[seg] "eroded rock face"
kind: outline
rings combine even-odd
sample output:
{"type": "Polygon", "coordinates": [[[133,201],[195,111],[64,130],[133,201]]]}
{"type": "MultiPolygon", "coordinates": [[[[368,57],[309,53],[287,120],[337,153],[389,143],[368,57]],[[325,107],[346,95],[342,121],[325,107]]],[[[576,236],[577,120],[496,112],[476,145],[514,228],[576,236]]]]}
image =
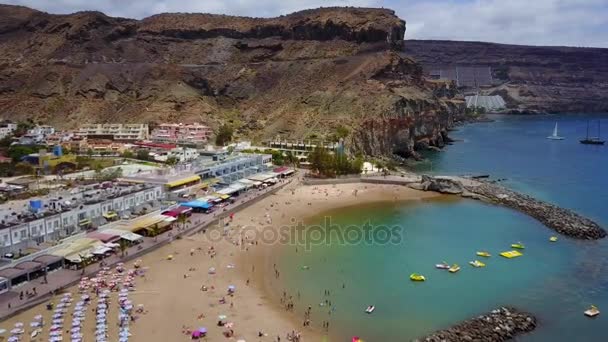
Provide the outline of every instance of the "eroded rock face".
{"type": "Polygon", "coordinates": [[[415,147],[442,146],[454,115],[462,111],[462,105],[452,99],[453,94],[423,79],[421,67],[413,60],[399,56],[395,49],[402,45],[406,24],[390,10],[359,8],[327,8],[305,11],[270,19],[247,18],[204,14],[161,14],[141,20],[108,17],[100,12],[81,12],[69,15],[52,15],[21,7],[0,5],[0,111],[9,119],[44,118],[50,124],[68,128],[84,122],[147,122],[203,120],[214,128],[227,121],[233,124],[241,138],[263,140],[280,135],[284,138],[305,139],[312,137],[330,139],[340,125],[350,130],[346,145],[353,153],[416,156],[415,147]]]}
{"type": "Polygon", "coordinates": [[[493,80],[499,85],[483,90],[488,93],[502,96],[506,101],[510,112],[519,114],[543,112],[556,113],[604,113],[608,111],[608,49],[602,48],[547,47],[514,45],[474,42],[418,40],[406,40],[404,54],[415,58],[428,71],[457,66],[463,67],[474,66],[491,67],[493,80]]]}

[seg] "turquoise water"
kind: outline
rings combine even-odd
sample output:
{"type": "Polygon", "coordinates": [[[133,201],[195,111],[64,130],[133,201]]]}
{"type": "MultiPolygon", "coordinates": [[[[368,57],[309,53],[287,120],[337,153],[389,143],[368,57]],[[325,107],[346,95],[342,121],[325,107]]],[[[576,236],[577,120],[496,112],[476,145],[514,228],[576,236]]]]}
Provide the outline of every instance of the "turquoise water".
{"type": "MultiPolygon", "coordinates": [[[[287,291],[292,294],[301,293],[297,309],[313,306],[313,323],[319,326],[321,321],[330,319],[330,341],[343,341],[356,334],[368,341],[399,341],[413,339],[502,305],[512,305],[537,315],[541,325],[535,332],[521,337],[522,341],[608,341],[605,315],[592,319],[585,318],[581,312],[592,303],[608,311],[608,246],[606,242],[578,241],[563,237],[556,243],[548,243],[548,237],[553,233],[533,219],[512,210],[467,200],[433,200],[403,204],[390,202],[346,208],[328,213],[335,222],[345,225],[356,224],[371,220],[373,224],[398,225],[403,238],[399,244],[321,245],[308,252],[287,247],[280,264],[287,291]],[[498,252],[510,249],[509,244],[521,240],[526,246],[523,257],[510,260],[499,257],[498,252]],[[489,250],[494,256],[484,260],[488,267],[476,269],[468,265],[477,250],[489,250]],[[461,264],[462,269],[457,275],[434,269],[434,264],[444,261],[461,264]],[[425,283],[410,283],[408,275],[416,271],[428,277],[425,283]],[[317,304],[327,298],[332,301],[333,312],[317,304]],[[368,316],[362,311],[371,303],[377,306],[375,313],[368,316]],[[325,289],[330,291],[330,297],[322,296],[325,289]],[[310,266],[308,270],[301,269],[302,264],[310,266]]],[[[507,178],[505,185],[576,210],[595,219],[605,226],[608,221],[608,181],[603,178],[608,167],[608,147],[583,146],[577,140],[585,135],[587,116],[499,117],[496,122],[465,126],[451,135],[465,140],[431,156],[432,163],[419,166],[430,172],[443,174],[488,173],[497,178],[507,178]],[[568,139],[562,141],[551,141],[544,138],[551,133],[555,121],[559,121],[560,133],[568,139]]],[[[311,220],[322,222],[322,216],[311,220]]]]}

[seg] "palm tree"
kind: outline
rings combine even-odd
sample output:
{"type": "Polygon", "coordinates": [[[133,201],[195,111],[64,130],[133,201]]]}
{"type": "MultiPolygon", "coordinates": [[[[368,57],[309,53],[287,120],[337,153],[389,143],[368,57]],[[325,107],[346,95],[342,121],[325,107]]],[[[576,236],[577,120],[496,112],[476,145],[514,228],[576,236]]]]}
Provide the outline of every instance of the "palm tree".
{"type": "Polygon", "coordinates": [[[86,274],[85,273],[85,270],[87,266],[88,266],[90,262],[89,261],[84,255],[78,254],[78,255],[80,259],[80,264],[82,271],[82,275],[86,274]]]}
{"type": "Polygon", "coordinates": [[[156,242],[159,234],[160,234],[160,230],[158,224],[159,223],[155,224],[151,227],[151,234],[154,238],[155,243],[156,242]]]}
{"type": "Polygon", "coordinates": [[[179,223],[185,231],[186,225],[190,223],[190,220],[186,214],[182,213],[180,213],[177,218],[178,225],[179,223]]]}
{"type": "Polygon", "coordinates": [[[121,256],[124,258],[126,250],[127,250],[128,246],[128,245],[127,241],[123,240],[120,240],[119,243],[119,248],[121,252],[121,256]]]}

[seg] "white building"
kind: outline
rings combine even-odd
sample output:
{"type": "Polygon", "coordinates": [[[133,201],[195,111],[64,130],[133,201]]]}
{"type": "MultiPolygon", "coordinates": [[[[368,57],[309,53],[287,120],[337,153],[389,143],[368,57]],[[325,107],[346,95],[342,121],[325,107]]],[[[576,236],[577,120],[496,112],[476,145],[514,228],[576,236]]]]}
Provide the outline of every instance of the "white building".
{"type": "Polygon", "coordinates": [[[28,130],[27,134],[34,135],[41,135],[44,137],[48,136],[46,135],[51,135],[55,133],[55,128],[51,126],[47,125],[39,125],[35,127],[29,130],[28,130]]]}
{"type": "Polygon", "coordinates": [[[2,122],[4,123],[0,123],[0,139],[3,139],[9,136],[13,135],[13,133],[17,128],[17,124],[9,122],[2,122]]]}
{"type": "Polygon", "coordinates": [[[75,135],[80,137],[95,138],[107,138],[124,141],[132,141],[145,140],[149,138],[149,129],[147,124],[88,124],[80,127],[75,133],[75,135]]]}
{"type": "Polygon", "coordinates": [[[93,222],[103,220],[110,212],[114,215],[120,215],[139,206],[149,202],[162,199],[164,195],[162,187],[139,184],[126,186],[114,186],[107,188],[88,188],[76,193],[67,192],[61,196],[48,197],[41,199],[41,209],[36,212],[25,207],[20,210],[15,209],[15,203],[10,202],[0,207],[0,252],[4,254],[17,252],[44,242],[54,241],[77,233],[90,226],[93,222]]]}
{"type": "Polygon", "coordinates": [[[165,162],[172,157],[176,158],[177,161],[181,163],[196,160],[200,155],[197,150],[192,148],[176,147],[165,154],[159,155],[154,155],[154,159],[158,161],[165,162]]]}

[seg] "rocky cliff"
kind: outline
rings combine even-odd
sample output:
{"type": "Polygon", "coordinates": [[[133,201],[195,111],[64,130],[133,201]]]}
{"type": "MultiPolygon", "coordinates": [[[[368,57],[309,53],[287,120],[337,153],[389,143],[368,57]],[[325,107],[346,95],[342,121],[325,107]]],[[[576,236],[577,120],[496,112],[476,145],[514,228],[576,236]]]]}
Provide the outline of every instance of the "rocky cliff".
{"type": "Polygon", "coordinates": [[[596,48],[550,47],[528,46],[473,42],[417,40],[405,40],[404,55],[410,56],[423,65],[426,72],[453,67],[491,67],[494,85],[481,89],[484,94],[500,95],[505,99],[510,110],[514,112],[540,112],[563,113],[608,112],[608,49],[596,48]]]}
{"type": "Polygon", "coordinates": [[[402,47],[406,24],[390,10],[362,8],[326,8],[304,11],[271,19],[249,18],[204,14],[162,14],[139,20],[109,17],[99,12],[83,12],[66,15],[52,15],[22,7],[0,5],[0,116],[11,119],[31,118],[64,127],[72,127],[84,122],[148,122],[201,120],[216,128],[223,123],[232,123],[240,137],[260,141],[280,135],[285,138],[332,138],[338,126],[346,127],[349,133],[347,146],[354,152],[410,155],[416,146],[441,145],[452,115],[461,109],[461,103],[450,98],[454,94],[441,89],[446,86],[425,82],[419,64],[396,53],[402,47]]]}

